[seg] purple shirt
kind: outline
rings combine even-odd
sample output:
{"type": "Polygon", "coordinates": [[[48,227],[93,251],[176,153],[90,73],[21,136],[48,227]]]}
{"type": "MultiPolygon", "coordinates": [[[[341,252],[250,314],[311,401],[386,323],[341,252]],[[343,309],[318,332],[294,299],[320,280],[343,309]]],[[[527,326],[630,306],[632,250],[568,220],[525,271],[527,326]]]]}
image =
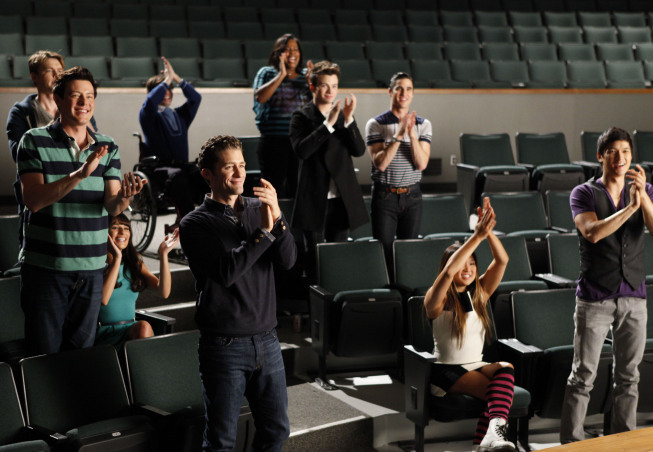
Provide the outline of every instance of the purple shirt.
{"type": "MultiPolygon", "coordinates": [[[[581,276],[580,275],[576,292],[576,296],[580,299],[587,301],[600,301],[620,297],[627,297],[646,298],[645,282],[643,280],[640,286],[636,288],[632,288],[623,278],[617,291],[613,293],[581,276]]],[[[594,191],[590,185],[586,184],[582,184],[575,187],[570,196],[570,202],[573,218],[582,213],[589,212],[595,212],[595,206],[594,191]]],[[[605,192],[615,212],[625,207],[626,203],[626,189],[629,189],[629,184],[625,185],[622,191],[619,206],[615,206],[613,201],[601,179],[595,181],[605,192]]],[[[647,182],[646,189],[649,198],[653,199],[653,186],[647,182]]]]}

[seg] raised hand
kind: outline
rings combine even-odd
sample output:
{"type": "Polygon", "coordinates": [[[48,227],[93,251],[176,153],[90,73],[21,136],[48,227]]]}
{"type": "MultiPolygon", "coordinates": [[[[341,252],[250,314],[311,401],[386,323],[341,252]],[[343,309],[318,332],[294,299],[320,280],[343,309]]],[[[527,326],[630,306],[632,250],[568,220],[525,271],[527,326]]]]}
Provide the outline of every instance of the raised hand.
{"type": "Polygon", "coordinates": [[[128,173],[124,174],[121,184],[121,196],[124,198],[129,198],[139,193],[148,181],[140,178],[139,176],[135,176],[132,171],[128,173]]]}
{"type": "Polygon", "coordinates": [[[477,214],[479,219],[476,225],[475,230],[475,234],[478,234],[482,238],[486,238],[492,231],[496,224],[496,215],[492,207],[491,207],[489,198],[485,197],[483,201],[483,207],[477,207],[477,214]]]}
{"type": "Polygon", "coordinates": [[[350,94],[349,96],[345,97],[344,101],[344,105],[343,112],[345,119],[345,123],[350,123],[353,119],[353,115],[357,104],[357,100],[354,94],[350,94]]]}
{"type": "Polygon", "coordinates": [[[122,251],[117,245],[109,233],[108,235],[108,241],[111,247],[110,251],[109,251],[114,257],[114,259],[118,259],[119,263],[122,257],[122,251]]]}
{"type": "Polygon", "coordinates": [[[179,228],[175,228],[172,235],[166,235],[163,240],[159,246],[158,251],[158,256],[168,255],[171,250],[175,247],[179,240],[179,228]]]}
{"type": "Polygon", "coordinates": [[[79,171],[82,177],[85,178],[89,177],[97,168],[101,159],[107,154],[109,146],[105,145],[101,146],[89,155],[79,171]]]}
{"type": "Polygon", "coordinates": [[[271,183],[264,179],[261,179],[261,186],[257,187],[253,187],[253,194],[261,200],[261,228],[266,230],[271,231],[276,221],[281,215],[281,211],[278,202],[276,190],[271,183]]]}
{"type": "Polygon", "coordinates": [[[332,126],[334,126],[337,120],[340,111],[341,101],[337,99],[332,105],[327,115],[327,122],[332,126]]]}
{"type": "Polygon", "coordinates": [[[181,83],[181,76],[177,75],[169,61],[163,56],[161,58],[163,62],[164,68],[162,72],[165,77],[165,81],[169,86],[172,82],[177,83],[181,83]]]}
{"type": "Polygon", "coordinates": [[[282,80],[283,79],[287,76],[286,60],[289,53],[285,50],[279,54],[279,72],[282,80]]]}

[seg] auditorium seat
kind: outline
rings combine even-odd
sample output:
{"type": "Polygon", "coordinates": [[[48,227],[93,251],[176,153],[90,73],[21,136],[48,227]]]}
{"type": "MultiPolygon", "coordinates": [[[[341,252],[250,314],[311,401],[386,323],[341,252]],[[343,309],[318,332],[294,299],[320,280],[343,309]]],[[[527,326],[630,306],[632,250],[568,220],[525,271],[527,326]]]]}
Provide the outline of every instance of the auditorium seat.
{"type": "Polygon", "coordinates": [[[68,35],[68,28],[67,19],[63,17],[53,17],[32,16],[28,17],[25,16],[26,34],[31,35],[68,35]]]}
{"type": "Polygon", "coordinates": [[[441,60],[443,59],[440,46],[434,43],[422,42],[408,42],[405,46],[406,57],[410,60],[441,60]]]}
{"type": "Polygon", "coordinates": [[[558,61],[557,50],[555,44],[547,43],[522,43],[520,46],[522,60],[531,62],[532,61],[558,61]]]}
{"type": "Polygon", "coordinates": [[[452,79],[460,81],[469,81],[474,88],[490,89],[495,88],[512,88],[511,83],[504,81],[498,81],[493,79],[490,72],[489,64],[487,61],[465,60],[452,60],[451,65],[452,79]]]}
{"type": "Polygon", "coordinates": [[[12,35],[17,34],[22,36],[24,33],[23,22],[21,16],[0,16],[0,30],[2,30],[2,39],[0,41],[4,40],[7,35],[12,35]]]}
{"type": "Polygon", "coordinates": [[[372,31],[369,25],[365,24],[348,25],[342,24],[336,21],[336,28],[337,32],[338,40],[343,41],[355,41],[364,42],[373,39],[372,31]]]}
{"type": "Polygon", "coordinates": [[[611,27],[612,24],[609,12],[602,11],[592,12],[582,11],[578,11],[579,24],[583,27],[611,27]]]}
{"type": "Polygon", "coordinates": [[[196,21],[207,21],[222,22],[222,11],[219,7],[206,5],[194,5],[188,4],[186,9],[187,17],[189,24],[196,21]]]}
{"type": "Polygon", "coordinates": [[[31,79],[28,66],[28,62],[29,56],[25,55],[15,55],[13,58],[13,79],[25,80],[27,84],[26,86],[33,86],[33,81],[32,83],[31,79]]]}
{"type": "Polygon", "coordinates": [[[633,12],[621,12],[617,11],[613,12],[614,25],[618,27],[646,27],[647,25],[645,13],[640,11],[633,10],[633,12]]]}
{"type": "Polygon", "coordinates": [[[325,43],[327,57],[333,61],[339,61],[345,59],[365,59],[363,45],[359,42],[335,42],[329,41],[325,43]]]}
{"type": "Polygon", "coordinates": [[[55,17],[70,17],[72,14],[72,3],[68,1],[61,1],[55,2],[39,0],[35,0],[33,3],[34,13],[35,16],[55,17]]]}
{"type": "Polygon", "coordinates": [[[152,21],[186,21],[186,8],[184,4],[167,5],[158,3],[149,6],[149,19],[152,21]]]}
{"type": "Polygon", "coordinates": [[[27,424],[34,424],[59,434],[50,438],[57,440],[57,445],[72,451],[91,449],[102,443],[106,450],[120,450],[147,451],[153,445],[153,429],[147,417],[135,414],[130,404],[116,350],[112,345],[106,345],[26,358],[20,362],[20,372],[23,384],[27,424]]]}
{"type": "Polygon", "coordinates": [[[507,133],[483,135],[479,134],[461,133],[460,138],[460,147],[461,163],[457,163],[457,191],[463,194],[468,211],[472,212],[475,206],[481,205],[481,193],[486,192],[518,191],[527,190],[529,185],[529,176],[528,171],[525,167],[515,165],[510,138],[507,133]]]}
{"type": "Polygon", "coordinates": [[[560,27],[552,26],[548,28],[551,42],[558,44],[563,43],[583,43],[582,35],[582,31],[580,27],[560,27]]]}
{"type": "MultiPolygon", "coordinates": [[[[192,57],[171,57],[167,59],[178,74],[183,74],[183,79],[189,82],[194,83],[202,78],[201,71],[200,73],[199,59],[192,57]]],[[[164,68],[163,62],[160,58],[158,61],[158,72],[161,73],[164,68]]]]}
{"type": "Polygon", "coordinates": [[[404,26],[403,15],[403,11],[395,10],[387,11],[389,10],[383,10],[373,9],[369,11],[369,21],[371,24],[391,26],[404,26]]]}
{"type": "Polygon", "coordinates": [[[508,22],[506,14],[504,10],[496,11],[492,11],[476,10],[474,14],[475,15],[476,23],[479,27],[508,27],[508,22]]]}
{"type": "Polygon", "coordinates": [[[406,25],[409,26],[415,25],[422,26],[436,27],[439,24],[438,19],[438,15],[436,11],[429,11],[406,9],[405,14],[406,25]]]}
{"type": "Polygon", "coordinates": [[[532,88],[565,88],[567,83],[566,66],[564,62],[560,61],[531,61],[529,64],[529,73],[531,81],[530,83],[532,88]]]}
{"type": "Polygon", "coordinates": [[[0,44],[0,54],[7,55],[25,55],[23,40],[23,35],[18,33],[8,33],[1,35],[0,44]]]}
{"type": "Polygon", "coordinates": [[[440,16],[440,22],[443,27],[451,26],[460,27],[474,27],[473,14],[469,11],[458,11],[448,10],[441,8],[439,16],[440,16]]]}
{"type": "Polygon", "coordinates": [[[129,19],[115,18],[110,20],[111,36],[115,38],[122,37],[148,37],[148,22],[144,19],[129,19]]]}
{"type": "Polygon", "coordinates": [[[453,26],[445,25],[442,27],[444,35],[444,40],[448,43],[479,43],[477,28],[473,26],[453,26]]]}
{"type": "Polygon", "coordinates": [[[568,61],[567,64],[568,86],[571,88],[589,89],[596,88],[605,88],[607,84],[603,63],[596,61],[568,61]]]}
{"type": "MultiPolygon", "coordinates": [[[[511,303],[514,314],[515,330],[514,339],[501,342],[516,344],[510,349],[514,351],[513,358],[505,357],[516,366],[516,383],[524,387],[531,392],[532,398],[531,408],[539,417],[547,419],[559,419],[567,380],[570,373],[573,354],[575,295],[575,289],[512,292],[511,303]],[[531,347],[520,347],[520,343],[531,347]]],[[[597,376],[591,393],[586,415],[605,413],[609,407],[610,380],[612,357],[612,346],[605,344],[599,359],[597,376]]]]}
{"type": "Polygon", "coordinates": [[[32,35],[28,33],[25,37],[25,51],[26,55],[30,55],[40,50],[46,49],[60,53],[64,57],[70,54],[68,40],[68,36],[65,34],[50,35],[40,34],[32,35]]]}
{"type": "Polygon", "coordinates": [[[463,60],[467,61],[474,60],[481,60],[481,53],[479,45],[474,43],[463,43],[449,42],[444,45],[442,50],[445,59],[452,61],[457,60],[463,60]]]}
{"type": "Polygon", "coordinates": [[[605,61],[605,69],[608,88],[635,89],[643,89],[651,86],[651,83],[645,79],[642,63],[638,61],[605,61]]]}
{"type": "Polygon", "coordinates": [[[272,45],[269,40],[265,40],[259,39],[255,40],[253,39],[244,41],[243,47],[245,52],[245,57],[249,58],[268,59],[271,53],[272,49],[272,45]]]}
{"type": "Polygon", "coordinates": [[[186,22],[185,20],[150,20],[149,25],[149,35],[158,38],[184,38],[188,37],[188,32],[186,22]]]}
{"type": "Polygon", "coordinates": [[[104,83],[105,86],[144,86],[146,80],[155,73],[155,68],[152,57],[112,57],[110,60],[110,66],[111,80],[104,83]]]}
{"type": "MultiPolygon", "coordinates": [[[[237,40],[219,39],[201,39],[202,47],[202,55],[204,59],[225,58],[236,58],[241,59],[244,57],[241,43],[237,40]]],[[[270,45],[270,52],[272,48],[270,45]]]]}
{"type": "Polygon", "coordinates": [[[100,83],[111,78],[109,73],[107,59],[106,57],[99,55],[90,56],[86,55],[87,56],[75,56],[67,57],[66,60],[67,67],[71,67],[80,66],[85,67],[90,70],[93,75],[94,79],[100,83]]]}
{"type": "Polygon", "coordinates": [[[0,278],[0,294],[2,301],[0,304],[0,361],[12,364],[17,364],[19,360],[27,356],[27,348],[25,340],[24,325],[24,314],[21,307],[20,296],[20,276],[13,276],[0,278]]]}
{"type": "MultiPolygon", "coordinates": [[[[432,396],[431,381],[431,369],[436,359],[433,353],[434,346],[431,326],[427,319],[424,307],[424,297],[413,297],[407,302],[410,319],[408,323],[410,343],[404,347],[405,403],[406,415],[415,425],[415,451],[424,452],[424,431],[431,419],[441,422],[450,422],[465,419],[476,419],[485,408],[485,401],[466,395],[448,393],[443,396],[432,396]]],[[[513,401],[509,414],[510,424],[516,428],[511,429],[510,439],[517,444],[517,439],[528,446],[528,432],[529,408],[531,397],[528,391],[515,385],[513,401]]],[[[494,358],[494,346],[497,340],[495,334],[491,334],[491,341],[484,349],[484,355],[494,358]]],[[[491,309],[487,312],[492,320],[491,309]]]]}
{"type": "Polygon", "coordinates": [[[561,61],[595,61],[597,60],[594,46],[592,44],[578,43],[561,43],[558,45],[559,51],[559,56],[561,61]]]}
{"type": "Polygon", "coordinates": [[[0,450],[18,452],[49,452],[50,448],[44,440],[21,441],[21,437],[23,437],[25,432],[25,423],[21,406],[11,367],[6,363],[0,361],[0,404],[2,407],[2,415],[0,415],[0,450]]]}
{"type": "Polygon", "coordinates": [[[444,41],[442,29],[439,27],[431,26],[413,25],[409,25],[408,30],[410,41],[417,42],[425,42],[440,43],[444,41]]]}
{"type": "Polygon", "coordinates": [[[147,21],[149,18],[149,13],[148,8],[146,4],[139,4],[135,2],[110,2],[113,4],[112,9],[112,17],[115,19],[121,19],[125,18],[147,21]]]}
{"type": "Polygon", "coordinates": [[[576,13],[572,11],[553,11],[547,10],[542,13],[543,15],[546,26],[552,26],[573,27],[578,26],[576,17],[576,13]]]}
{"type": "Polygon", "coordinates": [[[258,13],[256,8],[252,6],[225,6],[223,9],[224,20],[226,24],[235,23],[258,23],[259,21],[258,13]]]}
{"type": "Polygon", "coordinates": [[[478,26],[478,34],[480,42],[485,43],[513,43],[513,37],[512,30],[507,26],[478,26]]]}
{"type": "Polygon", "coordinates": [[[514,26],[513,28],[515,36],[515,41],[521,43],[548,43],[548,32],[546,27],[540,26],[514,26]]]}
{"type": "Polygon", "coordinates": [[[526,27],[538,27],[543,25],[541,16],[539,12],[529,11],[521,11],[509,10],[508,13],[510,20],[511,25],[515,26],[526,27]]]}
{"type": "Polygon", "coordinates": [[[408,35],[405,26],[382,25],[372,24],[373,37],[375,41],[392,42],[404,42],[408,40],[408,35]]]}
{"type": "Polygon", "coordinates": [[[160,54],[168,58],[200,58],[202,54],[200,49],[199,40],[195,38],[169,38],[161,38],[159,42],[160,46],[160,54]]]}
{"type": "MultiPolygon", "coordinates": [[[[440,259],[447,247],[455,242],[455,238],[441,237],[443,238],[425,239],[397,240],[393,241],[395,285],[406,298],[417,295],[425,295],[437,277],[440,263],[440,259]]],[[[404,311],[407,321],[410,317],[410,313],[404,311]]],[[[410,334],[410,327],[406,331],[410,334]]]]}
{"type": "Polygon", "coordinates": [[[555,234],[551,234],[546,237],[548,252],[550,274],[543,274],[535,275],[547,282],[551,288],[575,288],[580,274],[580,256],[578,235],[575,233],[555,234]]]}
{"type": "Polygon", "coordinates": [[[317,353],[319,364],[319,376],[317,380],[325,389],[336,389],[327,381],[327,356],[331,353],[339,357],[360,358],[400,353],[403,321],[401,294],[396,290],[388,288],[389,281],[381,244],[375,241],[366,241],[331,243],[322,243],[317,245],[317,285],[311,286],[309,294],[312,348],[317,353]]]}
{"type": "Polygon", "coordinates": [[[264,58],[245,58],[246,64],[246,70],[247,78],[253,82],[257,74],[261,67],[268,65],[268,57],[264,58]]]}
{"type": "MultiPolygon", "coordinates": [[[[526,63],[524,61],[520,61],[520,57],[517,45],[513,43],[484,43],[482,50],[484,59],[491,62],[502,61],[509,61],[526,63]]],[[[496,76],[494,80],[497,80],[496,76]]]]}
{"type": "Polygon", "coordinates": [[[367,58],[371,60],[399,60],[404,59],[403,45],[399,42],[387,42],[369,41],[366,45],[367,58]]]}
{"type": "Polygon", "coordinates": [[[305,65],[308,60],[316,62],[326,59],[326,56],[323,45],[322,40],[302,40],[301,44],[302,48],[302,57],[305,65]]]}
{"type": "Polygon", "coordinates": [[[334,10],[334,16],[333,23],[335,24],[344,26],[349,25],[369,25],[369,24],[365,10],[338,9],[334,10]]]}
{"type": "Polygon", "coordinates": [[[576,228],[571,210],[569,198],[571,191],[547,191],[544,196],[545,206],[550,228],[562,232],[573,232],[576,228]]]}
{"type": "Polygon", "coordinates": [[[608,61],[635,61],[633,50],[633,46],[630,44],[601,43],[596,44],[596,51],[599,60],[608,61]]]}
{"type": "Polygon", "coordinates": [[[188,26],[188,36],[191,37],[201,39],[224,39],[226,35],[224,24],[222,21],[189,21],[188,26]]]}
{"type": "Polygon", "coordinates": [[[302,24],[331,24],[331,14],[329,10],[324,8],[298,8],[296,12],[297,18],[297,23],[302,24]]]}
{"type": "Polygon", "coordinates": [[[492,79],[497,82],[504,82],[509,83],[512,88],[524,88],[529,86],[530,82],[528,71],[528,64],[524,61],[512,61],[499,60],[495,61],[490,61],[490,68],[492,79]]]}
{"type": "Polygon", "coordinates": [[[372,74],[372,78],[377,82],[377,86],[382,87],[388,87],[390,79],[395,73],[400,72],[410,73],[410,64],[408,60],[404,59],[391,60],[387,59],[372,59],[371,62],[372,74]]]}
{"type": "Polygon", "coordinates": [[[639,27],[619,26],[617,29],[618,32],[619,42],[632,45],[642,43],[651,43],[651,29],[648,27],[639,27]]]}
{"type": "Polygon", "coordinates": [[[82,18],[73,17],[69,19],[70,34],[72,37],[79,36],[88,37],[105,36],[109,36],[109,21],[105,18],[90,18],[86,17],[82,18]]]}
{"type": "Polygon", "coordinates": [[[230,22],[225,17],[226,33],[227,38],[243,40],[248,39],[263,39],[263,31],[260,22],[230,22]]]}
{"type": "Polygon", "coordinates": [[[466,81],[454,81],[451,76],[449,64],[447,61],[411,59],[412,74],[415,81],[421,83],[427,82],[433,88],[461,88],[459,89],[471,88],[471,83],[466,81]]]}
{"type": "Polygon", "coordinates": [[[148,57],[155,58],[160,55],[158,49],[156,39],[153,37],[119,37],[115,39],[116,47],[116,57],[148,57]]]}
{"type": "Polygon", "coordinates": [[[584,41],[589,44],[608,43],[616,43],[618,42],[616,30],[612,27],[601,27],[585,26],[583,30],[584,41]]]}
{"type": "Polygon", "coordinates": [[[312,40],[331,41],[335,41],[337,38],[336,28],[331,24],[300,24],[301,31],[301,35],[302,39],[312,40]]]}
{"type": "Polygon", "coordinates": [[[635,53],[637,61],[642,61],[646,62],[649,61],[653,61],[653,43],[649,42],[643,42],[635,44],[635,53]]]}
{"type": "Polygon", "coordinates": [[[338,61],[341,71],[339,83],[340,87],[351,88],[364,87],[369,88],[377,86],[372,76],[369,61],[365,59],[365,60],[352,59],[350,60],[342,60],[338,61]]]}
{"type": "MultiPolygon", "coordinates": [[[[300,28],[298,24],[294,22],[288,23],[269,23],[263,22],[264,38],[272,42],[274,42],[281,36],[289,33],[299,37],[300,33],[300,28]]],[[[307,34],[300,34],[307,39],[315,39],[316,33],[309,33],[307,34]]],[[[335,33],[334,38],[335,40],[335,33]]]]}
{"type": "Polygon", "coordinates": [[[515,139],[519,164],[527,165],[531,174],[531,190],[537,190],[543,194],[548,190],[571,190],[577,185],[585,181],[584,171],[581,166],[570,163],[565,137],[563,133],[536,134],[532,133],[517,133],[515,139]]]}
{"type": "Polygon", "coordinates": [[[420,229],[420,235],[428,239],[445,238],[464,240],[471,235],[469,220],[464,198],[461,193],[450,193],[448,194],[424,195],[422,203],[422,221],[420,229]]]}

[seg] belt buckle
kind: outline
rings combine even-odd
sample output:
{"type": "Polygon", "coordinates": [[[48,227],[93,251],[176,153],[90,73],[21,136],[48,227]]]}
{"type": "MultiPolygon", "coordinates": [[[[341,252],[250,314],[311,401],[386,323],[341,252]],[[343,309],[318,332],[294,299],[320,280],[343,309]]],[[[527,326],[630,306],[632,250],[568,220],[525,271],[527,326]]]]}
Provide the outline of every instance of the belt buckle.
{"type": "Polygon", "coordinates": [[[410,188],[406,187],[398,187],[394,189],[395,193],[400,194],[404,194],[409,192],[410,190],[410,188]]]}

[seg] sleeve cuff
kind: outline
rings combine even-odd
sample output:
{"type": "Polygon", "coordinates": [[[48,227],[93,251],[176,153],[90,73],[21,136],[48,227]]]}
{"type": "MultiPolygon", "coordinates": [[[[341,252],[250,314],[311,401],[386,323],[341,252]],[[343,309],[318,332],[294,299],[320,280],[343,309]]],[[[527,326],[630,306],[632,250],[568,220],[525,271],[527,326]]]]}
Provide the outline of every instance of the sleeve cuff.
{"type": "Polygon", "coordinates": [[[335,130],[333,126],[330,125],[326,119],[325,119],[323,123],[325,125],[327,129],[330,133],[334,133],[335,130]]]}

